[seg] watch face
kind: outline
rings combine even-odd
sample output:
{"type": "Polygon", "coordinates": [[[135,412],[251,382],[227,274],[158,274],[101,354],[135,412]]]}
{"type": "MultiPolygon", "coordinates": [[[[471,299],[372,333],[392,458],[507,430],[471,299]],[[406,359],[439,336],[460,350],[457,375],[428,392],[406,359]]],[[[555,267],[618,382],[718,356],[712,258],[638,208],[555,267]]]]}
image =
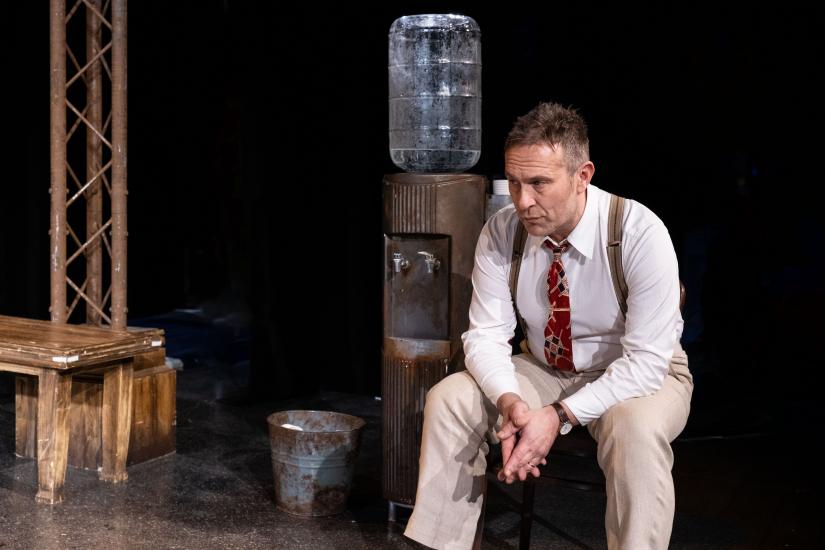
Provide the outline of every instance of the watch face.
{"type": "Polygon", "coordinates": [[[565,435],[569,433],[572,429],[572,424],[568,422],[561,425],[560,429],[560,433],[561,435],[565,435]]]}

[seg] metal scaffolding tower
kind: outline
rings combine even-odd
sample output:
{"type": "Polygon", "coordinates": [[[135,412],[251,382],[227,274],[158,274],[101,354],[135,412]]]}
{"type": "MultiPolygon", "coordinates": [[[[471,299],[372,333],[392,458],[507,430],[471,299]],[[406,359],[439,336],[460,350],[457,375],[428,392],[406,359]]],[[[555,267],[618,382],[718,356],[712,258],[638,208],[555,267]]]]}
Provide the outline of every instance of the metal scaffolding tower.
{"type": "Polygon", "coordinates": [[[51,176],[50,248],[51,294],[50,310],[52,322],[68,322],[81,302],[85,304],[86,323],[120,329],[126,328],[127,260],[127,78],[126,0],[78,0],[67,10],[66,0],[50,0],[51,176]],[[78,211],[85,203],[85,217],[78,211]],[[80,50],[85,35],[85,54],[80,50]],[[86,266],[79,265],[84,257],[86,266]]]}

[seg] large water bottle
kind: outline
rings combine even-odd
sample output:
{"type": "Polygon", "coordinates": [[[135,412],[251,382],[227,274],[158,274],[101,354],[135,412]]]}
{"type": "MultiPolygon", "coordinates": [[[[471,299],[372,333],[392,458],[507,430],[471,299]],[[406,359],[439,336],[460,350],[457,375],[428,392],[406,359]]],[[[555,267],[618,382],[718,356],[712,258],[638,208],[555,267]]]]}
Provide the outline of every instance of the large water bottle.
{"type": "Polygon", "coordinates": [[[395,165],[407,172],[431,173],[464,171],[474,166],[479,159],[481,151],[481,62],[480,29],[473,19],[464,15],[441,14],[425,14],[400,17],[391,25],[389,36],[389,141],[391,158],[395,165]]]}

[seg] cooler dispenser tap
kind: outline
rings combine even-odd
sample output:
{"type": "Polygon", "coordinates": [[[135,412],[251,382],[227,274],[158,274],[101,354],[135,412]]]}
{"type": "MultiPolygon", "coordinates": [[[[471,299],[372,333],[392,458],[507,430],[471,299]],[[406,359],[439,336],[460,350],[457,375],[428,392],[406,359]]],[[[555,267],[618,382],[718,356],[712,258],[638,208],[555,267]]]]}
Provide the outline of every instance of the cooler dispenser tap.
{"type": "Polygon", "coordinates": [[[418,254],[425,256],[425,261],[427,269],[427,273],[433,273],[440,268],[441,262],[431,253],[424,251],[419,251],[418,254]]]}
{"type": "Polygon", "coordinates": [[[397,253],[393,253],[393,269],[395,273],[399,273],[409,268],[410,262],[404,258],[401,253],[395,252],[397,253]]]}

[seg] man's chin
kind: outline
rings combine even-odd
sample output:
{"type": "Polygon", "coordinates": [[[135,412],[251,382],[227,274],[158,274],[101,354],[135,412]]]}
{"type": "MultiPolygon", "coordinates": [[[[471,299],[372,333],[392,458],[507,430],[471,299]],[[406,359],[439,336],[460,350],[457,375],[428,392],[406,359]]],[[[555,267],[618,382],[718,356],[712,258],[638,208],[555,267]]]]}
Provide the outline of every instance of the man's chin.
{"type": "Polygon", "coordinates": [[[542,223],[536,222],[531,222],[527,220],[521,219],[521,222],[524,226],[528,233],[533,236],[538,236],[542,237],[547,235],[548,233],[542,223]]]}

